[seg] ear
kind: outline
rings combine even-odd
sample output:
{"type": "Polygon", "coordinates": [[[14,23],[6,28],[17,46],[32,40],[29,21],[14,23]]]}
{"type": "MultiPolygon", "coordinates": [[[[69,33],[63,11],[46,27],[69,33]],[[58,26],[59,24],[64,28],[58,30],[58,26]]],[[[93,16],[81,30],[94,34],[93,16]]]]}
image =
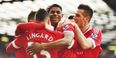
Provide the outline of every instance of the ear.
{"type": "Polygon", "coordinates": [[[62,18],[64,15],[65,14],[62,14],[62,18]]]}
{"type": "Polygon", "coordinates": [[[88,22],[90,21],[90,16],[86,16],[87,23],[88,22]]]}
{"type": "Polygon", "coordinates": [[[45,21],[46,20],[47,23],[48,21],[48,24],[51,24],[51,22],[49,17],[50,16],[46,17],[45,21]]]}

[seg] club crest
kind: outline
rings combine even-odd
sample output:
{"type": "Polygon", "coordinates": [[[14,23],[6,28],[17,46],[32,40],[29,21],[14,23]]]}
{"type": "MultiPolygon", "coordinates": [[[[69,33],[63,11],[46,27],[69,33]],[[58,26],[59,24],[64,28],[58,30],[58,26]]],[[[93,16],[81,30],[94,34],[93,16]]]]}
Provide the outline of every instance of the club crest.
{"type": "Polygon", "coordinates": [[[65,30],[67,30],[69,27],[69,25],[66,25],[62,28],[65,30]]]}
{"type": "Polygon", "coordinates": [[[92,33],[91,37],[94,38],[98,37],[97,36],[97,33],[92,33]]]}

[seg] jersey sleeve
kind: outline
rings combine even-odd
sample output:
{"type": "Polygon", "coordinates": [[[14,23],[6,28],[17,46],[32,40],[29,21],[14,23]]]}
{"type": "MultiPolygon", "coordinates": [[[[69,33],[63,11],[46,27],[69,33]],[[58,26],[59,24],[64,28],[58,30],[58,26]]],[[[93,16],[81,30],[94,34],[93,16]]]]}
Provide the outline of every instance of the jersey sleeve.
{"type": "Polygon", "coordinates": [[[63,31],[74,31],[74,26],[71,24],[67,24],[63,27],[63,31]]]}
{"type": "Polygon", "coordinates": [[[6,49],[7,54],[8,53],[12,53],[16,51],[14,50],[16,50],[13,46],[11,41],[7,46],[6,49]]]}
{"type": "Polygon", "coordinates": [[[12,53],[18,49],[20,49],[23,44],[22,42],[23,40],[17,38],[16,40],[16,38],[11,42],[9,43],[6,49],[6,50],[8,53],[12,53]]]}
{"type": "Polygon", "coordinates": [[[60,39],[64,37],[64,34],[60,32],[56,31],[52,31],[55,33],[55,37],[56,41],[58,39],[60,39]]]}
{"type": "Polygon", "coordinates": [[[25,43],[27,42],[26,38],[25,38],[22,36],[18,37],[14,37],[16,38],[11,42],[13,48],[18,49],[24,47],[25,43]]]}
{"type": "MultiPolygon", "coordinates": [[[[74,45],[74,41],[75,43],[74,39],[75,35],[74,30],[75,32],[74,27],[72,24],[66,24],[63,28],[63,32],[65,36],[63,37],[67,37],[71,39],[72,37],[72,40],[70,44],[67,48],[69,49],[73,47],[74,45]]],[[[67,40],[68,40],[68,39],[67,38],[67,40]]]]}
{"type": "Polygon", "coordinates": [[[93,48],[97,47],[95,46],[100,46],[101,45],[102,33],[100,30],[96,29],[94,29],[91,35],[88,39],[92,41],[93,45],[93,48]]]}

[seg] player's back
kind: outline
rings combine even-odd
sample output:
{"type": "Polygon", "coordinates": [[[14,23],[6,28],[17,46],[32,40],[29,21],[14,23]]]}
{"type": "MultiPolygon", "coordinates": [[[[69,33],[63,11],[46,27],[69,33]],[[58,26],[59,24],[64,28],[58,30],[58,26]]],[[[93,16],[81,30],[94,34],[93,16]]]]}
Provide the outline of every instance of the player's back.
{"type": "MultiPolygon", "coordinates": [[[[14,50],[16,52],[16,58],[32,58],[30,55],[27,54],[26,52],[26,49],[25,48],[27,47],[27,41],[29,40],[25,37],[26,36],[25,33],[26,33],[26,30],[38,29],[39,30],[39,29],[42,29],[45,28],[45,25],[44,24],[33,23],[31,22],[31,23],[22,23],[22,24],[20,24],[17,27],[15,32],[15,40],[11,43],[12,45],[10,45],[12,47],[12,45],[15,45],[13,46],[14,48],[12,50],[14,50]],[[18,48],[16,48],[14,46],[17,46],[18,48]]],[[[10,47],[7,48],[10,49],[10,47]]]]}
{"type": "MultiPolygon", "coordinates": [[[[37,29],[34,29],[26,31],[26,36],[28,40],[29,38],[29,42],[35,42],[44,43],[53,41],[64,37],[64,36],[61,32],[48,30],[47,29],[43,29],[39,30],[37,29]]],[[[58,58],[58,53],[59,49],[55,48],[51,48],[47,50],[42,50],[37,52],[37,57],[40,58],[58,58]]]]}

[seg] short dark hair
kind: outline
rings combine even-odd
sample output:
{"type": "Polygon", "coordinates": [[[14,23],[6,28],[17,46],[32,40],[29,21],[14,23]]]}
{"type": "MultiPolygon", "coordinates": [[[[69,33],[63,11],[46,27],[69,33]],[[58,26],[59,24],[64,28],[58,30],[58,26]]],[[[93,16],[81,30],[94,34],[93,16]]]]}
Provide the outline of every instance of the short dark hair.
{"type": "Polygon", "coordinates": [[[74,15],[71,15],[67,18],[69,19],[73,19],[74,17],[74,15]]]}
{"type": "Polygon", "coordinates": [[[28,21],[32,19],[34,19],[34,18],[36,11],[31,11],[28,16],[28,21]]]}
{"type": "Polygon", "coordinates": [[[37,12],[35,16],[36,20],[42,22],[40,21],[44,21],[44,19],[48,16],[49,16],[47,11],[45,9],[41,9],[41,7],[37,12]]]}
{"type": "Polygon", "coordinates": [[[80,4],[78,8],[79,9],[83,9],[85,13],[85,15],[90,16],[91,19],[93,15],[93,11],[88,5],[80,4]]]}
{"type": "Polygon", "coordinates": [[[49,12],[50,11],[52,7],[59,7],[61,10],[62,12],[62,7],[61,6],[57,4],[54,4],[52,5],[47,8],[47,12],[49,12]]]}

